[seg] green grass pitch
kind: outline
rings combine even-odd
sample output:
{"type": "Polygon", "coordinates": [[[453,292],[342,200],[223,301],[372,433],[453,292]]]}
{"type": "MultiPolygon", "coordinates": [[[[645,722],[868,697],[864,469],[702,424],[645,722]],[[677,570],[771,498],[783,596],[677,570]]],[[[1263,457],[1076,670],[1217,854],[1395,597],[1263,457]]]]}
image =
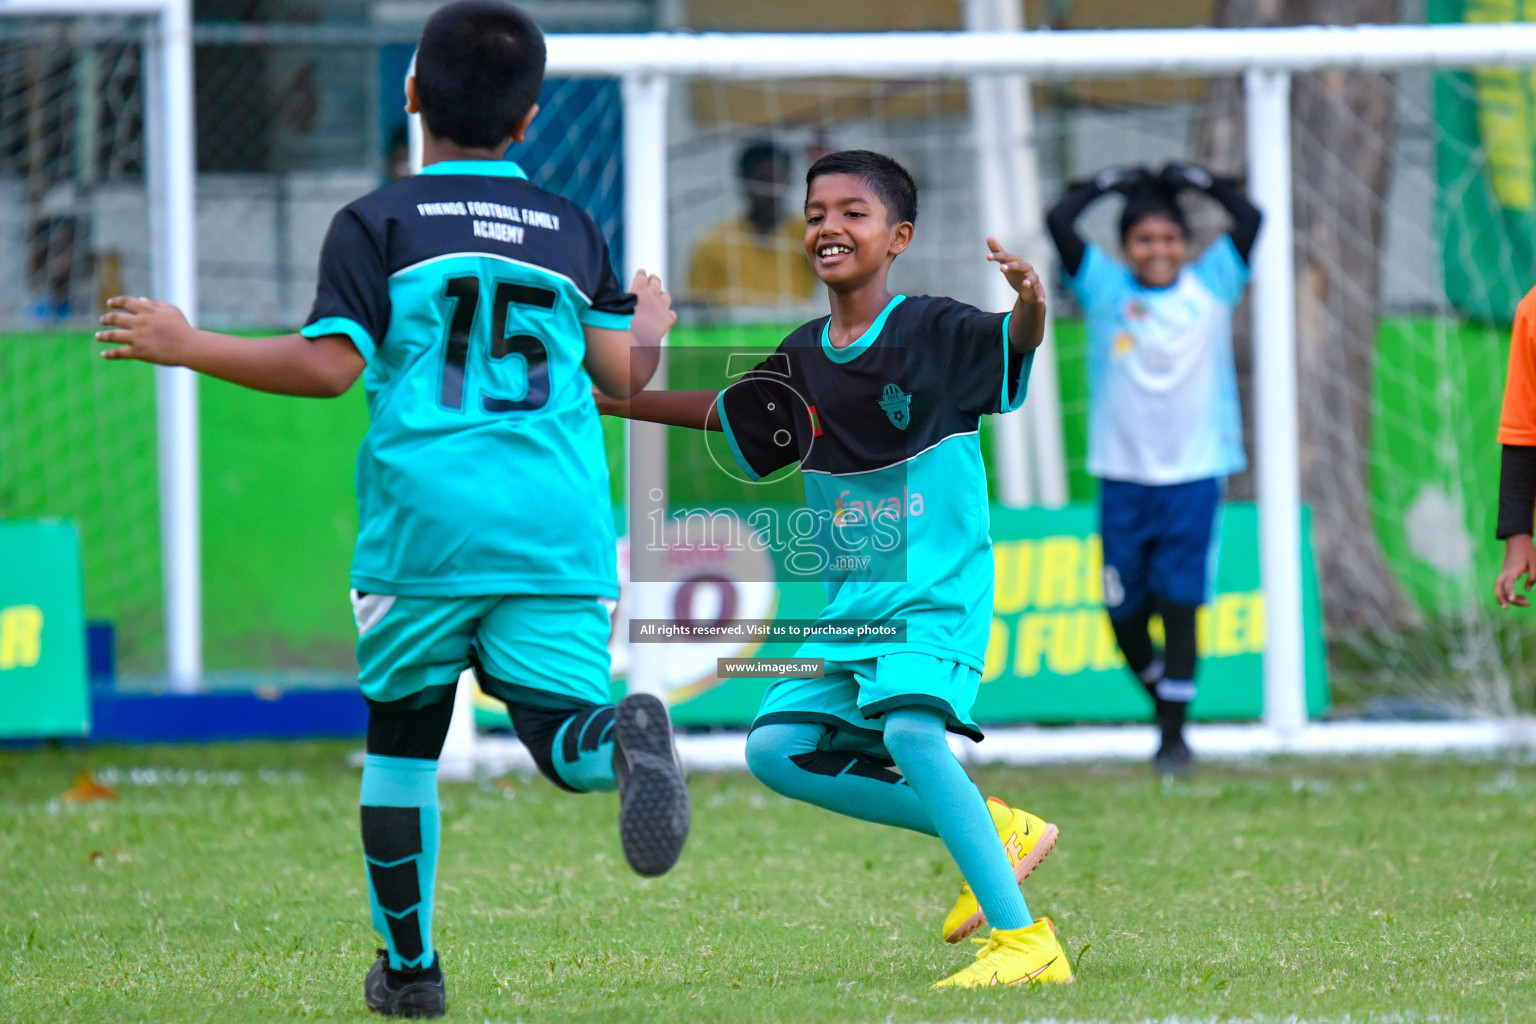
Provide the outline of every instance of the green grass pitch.
{"type": "MultiPolygon", "coordinates": [[[[680,867],[659,881],[633,877],[618,851],[613,795],[570,797],[537,778],[443,786],[444,856],[439,875],[437,937],[450,983],[450,1020],[524,1022],[1088,1022],[1107,1021],[1480,1022],[1536,1019],[1536,767],[1529,762],[1398,761],[1325,763],[1278,761],[1243,767],[1208,765],[1190,782],[1163,786],[1140,767],[977,771],[983,790],[1016,800],[1062,825],[1062,843],[1025,887],[1034,912],[1054,917],[1080,974],[1074,987],[930,993],[927,984],[967,961],[973,947],[946,947],[937,934],[959,879],[936,840],[850,821],[775,797],[745,775],[695,777],[695,828],[680,867]]],[[[359,773],[344,760],[352,745],[332,743],[0,752],[0,1022],[366,1020],[360,980],[373,955],[355,822],[359,773]],[[87,766],[119,787],[116,802],[69,805],[58,798],[87,766]]]]}

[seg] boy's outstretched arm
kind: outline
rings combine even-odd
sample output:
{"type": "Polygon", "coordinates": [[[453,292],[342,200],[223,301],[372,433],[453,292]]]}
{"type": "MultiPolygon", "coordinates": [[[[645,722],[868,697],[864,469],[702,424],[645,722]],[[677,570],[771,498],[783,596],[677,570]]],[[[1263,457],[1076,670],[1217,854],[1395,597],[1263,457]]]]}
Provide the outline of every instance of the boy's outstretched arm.
{"type": "Polygon", "coordinates": [[[250,338],[219,334],[193,328],[176,306],[148,299],[120,296],[108,300],[109,311],[100,318],[105,328],[94,335],[98,341],[117,346],[101,352],[105,359],[133,359],[161,365],[180,366],[249,388],[276,394],[309,397],[336,397],[346,392],[366,368],[364,357],[345,335],[329,335],[312,340],[297,334],[264,338],[250,338]]]}
{"type": "Polygon", "coordinates": [[[599,392],[594,396],[600,413],[624,418],[687,428],[720,431],[717,403],[719,392],[707,390],[673,391],[640,391],[627,399],[613,399],[599,392]]]}
{"type": "Polygon", "coordinates": [[[677,321],[677,315],[670,308],[670,297],[663,288],[660,278],[641,269],[637,271],[630,289],[636,298],[635,310],[629,331],[585,327],[586,351],[584,366],[600,393],[618,399],[625,399],[641,391],[654,374],[658,364],[662,339],[677,321]]]}
{"type": "Polygon", "coordinates": [[[1006,252],[995,238],[989,236],[987,243],[989,249],[988,260],[997,263],[1009,284],[1018,294],[1009,323],[1009,345],[1015,352],[1026,354],[1035,350],[1043,341],[1046,312],[1046,299],[1042,282],[1034,268],[1019,256],[1006,252]]]}

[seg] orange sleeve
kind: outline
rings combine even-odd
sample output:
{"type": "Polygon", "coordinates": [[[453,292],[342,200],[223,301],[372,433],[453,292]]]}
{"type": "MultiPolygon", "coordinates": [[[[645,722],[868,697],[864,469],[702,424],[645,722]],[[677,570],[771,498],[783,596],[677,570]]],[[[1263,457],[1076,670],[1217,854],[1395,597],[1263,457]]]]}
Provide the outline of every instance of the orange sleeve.
{"type": "Polygon", "coordinates": [[[1501,445],[1536,446],[1536,287],[1519,303],[1513,328],[1507,380],[1504,393],[1498,441],[1501,445]]]}

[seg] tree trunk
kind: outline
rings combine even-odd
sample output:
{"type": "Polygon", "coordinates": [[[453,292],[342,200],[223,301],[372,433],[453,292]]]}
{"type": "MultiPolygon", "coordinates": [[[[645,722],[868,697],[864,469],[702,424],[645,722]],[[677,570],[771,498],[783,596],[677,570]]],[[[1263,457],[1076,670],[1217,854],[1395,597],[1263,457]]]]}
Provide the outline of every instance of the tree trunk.
{"type": "MultiPolygon", "coordinates": [[[[1391,77],[1369,72],[1331,71],[1294,76],[1292,90],[1292,146],[1296,250],[1302,494],[1313,510],[1313,534],[1329,626],[1357,630],[1394,630],[1408,624],[1409,612],[1377,542],[1370,513],[1369,466],[1383,212],[1395,134],[1394,89],[1391,77]]],[[[1216,23],[1223,27],[1317,24],[1388,23],[1398,21],[1398,0],[1216,0],[1216,23]]],[[[1245,139],[1241,80],[1229,78],[1210,82],[1205,110],[1197,129],[1196,155],[1219,171],[1234,173],[1244,166],[1245,139]]],[[[1236,328],[1245,409],[1251,408],[1251,344],[1246,316],[1239,316],[1236,328]]],[[[1251,484],[1239,479],[1233,493],[1251,484]]]]}

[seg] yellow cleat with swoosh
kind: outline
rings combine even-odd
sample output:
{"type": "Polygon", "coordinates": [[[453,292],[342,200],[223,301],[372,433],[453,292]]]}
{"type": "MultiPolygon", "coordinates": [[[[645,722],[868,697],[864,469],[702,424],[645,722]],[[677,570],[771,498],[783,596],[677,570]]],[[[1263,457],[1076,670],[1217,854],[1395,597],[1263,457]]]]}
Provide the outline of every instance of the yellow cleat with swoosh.
{"type": "MultiPolygon", "coordinates": [[[[1052,850],[1059,836],[1059,827],[1023,810],[1011,807],[996,797],[988,797],[987,806],[1012,865],[1016,879],[1022,882],[1052,850]]],[[[945,941],[955,943],[967,938],[986,923],[985,915],[968,884],[962,883],[959,897],[943,923],[942,932],[945,941]]]]}
{"type": "Polygon", "coordinates": [[[988,938],[973,940],[981,949],[972,965],[934,984],[932,988],[970,988],[1000,985],[1070,983],[1075,980],[1064,949],[1056,937],[1054,927],[1048,918],[1042,918],[1030,927],[1010,930],[993,930],[988,938]]]}

